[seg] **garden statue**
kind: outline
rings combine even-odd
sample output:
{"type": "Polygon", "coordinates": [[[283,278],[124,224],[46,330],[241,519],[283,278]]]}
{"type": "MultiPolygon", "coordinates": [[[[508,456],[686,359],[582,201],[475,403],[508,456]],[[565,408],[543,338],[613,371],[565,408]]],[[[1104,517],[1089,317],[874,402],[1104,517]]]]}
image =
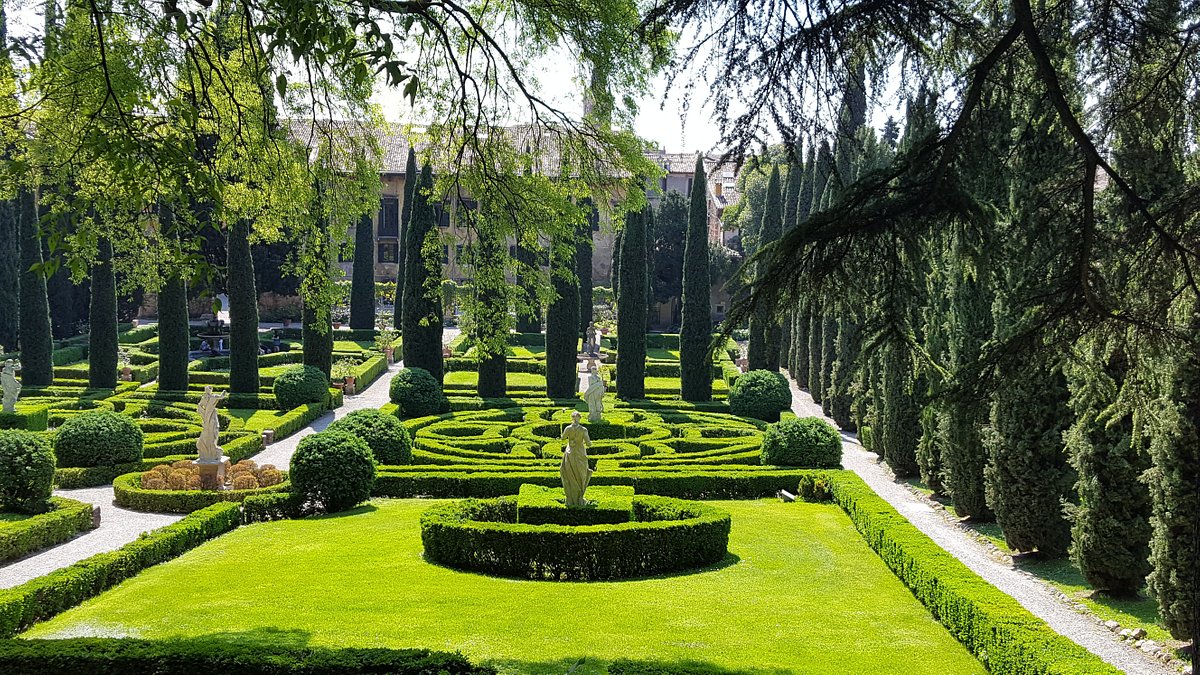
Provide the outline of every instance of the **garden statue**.
{"type": "Polygon", "coordinates": [[[560,474],[568,506],[579,506],[585,504],[584,497],[592,472],[589,466],[586,450],[592,444],[587,428],[580,424],[581,415],[579,411],[572,411],[572,423],[563,430],[561,437],[566,443],[560,468],[560,474]]]}
{"type": "Polygon", "coordinates": [[[595,326],[594,322],[588,324],[586,331],[586,338],[585,353],[591,356],[597,356],[599,352],[598,332],[595,326]]]}
{"type": "Polygon", "coordinates": [[[19,396],[21,388],[21,383],[17,380],[16,373],[20,371],[21,367],[19,362],[12,359],[7,359],[4,363],[2,372],[0,372],[0,386],[3,396],[2,411],[6,413],[11,413],[15,412],[15,404],[19,396]]]}
{"type": "Polygon", "coordinates": [[[215,489],[224,484],[225,465],[228,460],[223,454],[223,449],[218,445],[219,433],[219,423],[217,411],[218,402],[228,396],[227,392],[214,392],[212,386],[207,385],[198,404],[198,411],[201,417],[202,429],[197,442],[198,458],[194,463],[199,466],[203,489],[215,489]]]}
{"type": "Polygon", "coordinates": [[[606,392],[604,381],[600,376],[595,362],[593,362],[589,369],[588,383],[583,396],[589,408],[589,413],[588,418],[590,422],[600,422],[603,409],[603,398],[606,392]]]}

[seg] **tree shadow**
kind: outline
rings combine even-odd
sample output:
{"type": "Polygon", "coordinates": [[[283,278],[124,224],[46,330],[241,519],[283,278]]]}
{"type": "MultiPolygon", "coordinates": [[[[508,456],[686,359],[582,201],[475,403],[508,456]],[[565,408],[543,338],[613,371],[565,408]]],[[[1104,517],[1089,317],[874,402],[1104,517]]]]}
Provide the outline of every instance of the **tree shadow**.
{"type": "Polygon", "coordinates": [[[486,660],[485,664],[494,667],[503,675],[517,674],[528,675],[789,675],[795,671],[784,669],[731,669],[705,661],[689,660],[640,660],[620,659],[613,661],[583,656],[542,661],[512,660],[486,660]]]}
{"type": "Polygon", "coordinates": [[[370,503],[366,503],[352,509],[331,513],[319,513],[308,517],[308,519],[315,520],[319,520],[334,519],[372,513],[378,511],[378,507],[370,503]]]}
{"type": "Polygon", "coordinates": [[[527,581],[535,583],[573,583],[577,584],[622,583],[669,579],[719,571],[738,564],[741,559],[735,554],[729,553],[721,560],[710,565],[654,575],[609,579],[582,580],[532,579],[523,576],[495,574],[474,570],[463,569],[446,565],[431,559],[422,551],[421,559],[429,565],[441,568],[450,571],[480,577],[511,581],[527,581]]]}

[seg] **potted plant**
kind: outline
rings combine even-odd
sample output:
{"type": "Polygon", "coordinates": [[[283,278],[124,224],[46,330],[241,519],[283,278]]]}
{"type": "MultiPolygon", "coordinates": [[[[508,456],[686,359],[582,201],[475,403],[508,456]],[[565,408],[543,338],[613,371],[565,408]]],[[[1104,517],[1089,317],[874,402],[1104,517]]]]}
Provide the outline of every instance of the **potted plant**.
{"type": "Polygon", "coordinates": [[[399,332],[393,328],[384,327],[377,330],[374,346],[375,350],[379,351],[385,355],[389,365],[394,363],[394,343],[399,336],[399,332]]]}
{"type": "Polygon", "coordinates": [[[130,356],[127,348],[120,348],[118,352],[118,361],[121,367],[121,379],[124,381],[132,381],[132,372],[130,356]]]}
{"type": "Polygon", "coordinates": [[[347,395],[353,395],[355,392],[355,377],[353,374],[353,369],[357,364],[352,360],[348,358],[343,358],[334,363],[331,369],[331,373],[335,386],[340,386],[347,395]]]}

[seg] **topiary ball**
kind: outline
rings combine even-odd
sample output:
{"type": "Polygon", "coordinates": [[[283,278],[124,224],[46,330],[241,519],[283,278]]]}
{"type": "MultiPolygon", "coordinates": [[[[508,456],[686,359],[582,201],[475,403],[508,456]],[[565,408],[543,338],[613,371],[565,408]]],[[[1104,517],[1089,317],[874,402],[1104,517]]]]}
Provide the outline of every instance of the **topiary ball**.
{"type": "Polygon", "coordinates": [[[319,368],[307,365],[296,365],[288,368],[275,378],[273,385],[273,392],[281,410],[289,410],[307,404],[324,402],[328,399],[329,379],[319,368]]]}
{"type": "Polygon", "coordinates": [[[305,437],[301,440],[291,461],[289,472],[293,492],[322,506],[326,512],[336,512],[349,509],[369,499],[375,479],[375,462],[369,446],[365,441],[346,432],[325,431],[305,437]]]}
{"type": "Polygon", "coordinates": [[[412,442],[410,434],[396,417],[374,409],[363,409],[354,411],[330,424],[325,431],[343,431],[362,439],[369,445],[376,460],[381,464],[388,465],[410,464],[412,460],[412,442]]]}
{"type": "Polygon", "coordinates": [[[67,419],[58,429],[54,438],[53,447],[58,467],[81,467],[110,466],[140,461],[143,457],[144,432],[128,417],[111,411],[94,411],[84,413],[67,419]]]}
{"type": "Polygon", "coordinates": [[[787,380],[779,373],[766,370],[754,370],[741,375],[736,380],[730,391],[728,401],[731,412],[737,415],[755,418],[770,422],[778,421],[781,412],[791,407],[791,395],[787,380]]]}
{"type": "Polygon", "coordinates": [[[428,370],[414,367],[400,370],[393,378],[390,384],[389,393],[391,402],[398,406],[398,414],[402,417],[418,417],[440,413],[448,410],[448,402],[443,393],[441,385],[428,370]]]}
{"type": "Polygon", "coordinates": [[[762,440],[761,464],[767,465],[790,466],[805,468],[841,468],[842,440],[836,428],[818,417],[799,418],[789,418],[768,426],[762,440]]]}
{"type": "Polygon", "coordinates": [[[49,442],[40,435],[22,430],[0,430],[0,511],[10,511],[27,514],[43,513],[49,509],[55,466],[55,460],[49,442]]]}

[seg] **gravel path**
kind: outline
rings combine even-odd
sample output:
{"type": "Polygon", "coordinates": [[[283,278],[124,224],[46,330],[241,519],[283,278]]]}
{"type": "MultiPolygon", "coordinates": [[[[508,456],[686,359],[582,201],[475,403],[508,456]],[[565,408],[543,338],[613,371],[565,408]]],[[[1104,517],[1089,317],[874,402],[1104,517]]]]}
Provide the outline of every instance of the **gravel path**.
{"type": "MultiPolygon", "coordinates": [[[[856,436],[843,432],[843,466],[859,475],[877,494],[888,502],[924,533],[988,582],[1008,594],[1033,614],[1046,622],[1050,627],[1126,673],[1141,675],[1178,675],[1178,671],[1168,667],[1118,639],[1117,635],[1087,616],[1065,605],[1048,585],[1002,562],[988,552],[981,544],[947,520],[945,516],[917,498],[906,486],[899,484],[877,455],[858,444],[856,436]]],[[[807,392],[802,390],[790,379],[793,401],[792,409],[799,416],[815,416],[829,420],[807,392]]]]}
{"type": "Polygon", "coordinates": [[[136,539],[143,533],[179,521],[183,516],[176,514],[154,514],[127,510],[113,505],[113,487],[109,486],[55,491],[55,495],[101,506],[101,523],[99,527],[58,545],[0,567],[0,589],[16,586],[99,553],[113,551],[136,539]]]}

